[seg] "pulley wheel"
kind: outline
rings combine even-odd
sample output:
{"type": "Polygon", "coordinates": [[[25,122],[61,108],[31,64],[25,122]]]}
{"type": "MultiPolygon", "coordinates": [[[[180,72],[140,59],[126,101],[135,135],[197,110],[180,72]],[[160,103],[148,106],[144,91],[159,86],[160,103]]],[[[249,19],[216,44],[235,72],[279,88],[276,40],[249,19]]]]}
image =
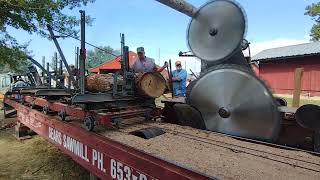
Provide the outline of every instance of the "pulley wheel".
{"type": "Polygon", "coordinates": [[[320,130],[320,118],[319,120],[320,114],[320,106],[311,104],[307,104],[300,107],[298,109],[295,114],[296,120],[300,126],[301,126],[308,129],[315,130],[320,130]]]}
{"type": "Polygon", "coordinates": [[[189,25],[187,32],[187,39],[188,45],[193,54],[199,58],[206,61],[213,62],[222,61],[233,55],[235,52],[241,48],[241,44],[245,34],[246,28],[246,17],[244,11],[234,2],[227,0],[217,0],[215,1],[211,1],[201,6],[193,17],[189,25]]]}
{"type": "Polygon", "coordinates": [[[252,72],[240,66],[234,65],[217,65],[207,70],[196,82],[187,94],[187,103],[199,110],[205,123],[206,129],[211,131],[215,131],[236,136],[261,140],[272,141],[276,140],[279,132],[281,121],[280,115],[277,109],[277,105],[272,95],[262,81],[257,78],[252,72]]]}

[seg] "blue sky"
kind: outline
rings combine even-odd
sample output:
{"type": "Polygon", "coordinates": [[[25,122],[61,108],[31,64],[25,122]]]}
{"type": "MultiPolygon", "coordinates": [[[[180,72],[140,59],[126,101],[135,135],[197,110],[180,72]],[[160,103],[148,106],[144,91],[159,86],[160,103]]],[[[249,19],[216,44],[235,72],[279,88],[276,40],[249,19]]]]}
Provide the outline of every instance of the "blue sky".
{"type": "MultiPolygon", "coordinates": [[[[126,37],[126,43],[134,52],[137,46],[144,46],[148,57],[152,57],[159,63],[159,48],[161,63],[170,58],[175,58],[179,51],[188,49],[186,43],[186,31],[190,18],[185,15],[175,11],[153,0],[96,0],[96,2],[83,8],[87,14],[95,18],[92,26],[87,26],[86,33],[86,41],[98,45],[109,45],[116,49],[120,49],[120,33],[125,33],[126,37]]],[[[253,53],[256,53],[264,49],[274,47],[307,42],[309,38],[308,35],[313,22],[310,17],[304,15],[305,7],[315,1],[309,0],[265,0],[261,1],[253,0],[238,0],[237,2],[242,5],[246,12],[248,22],[247,39],[252,42],[253,53]]],[[[21,42],[31,41],[29,49],[39,62],[44,55],[48,61],[56,50],[52,42],[37,35],[33,35],[20,31],[13,31],[16,38],[21,42]]],[[[80,42],[71,39],[59,40],[69,64],[74,62],[74,50],[75,46],[79,46],[80,42]]],[[[198,7],[207,1],[205,0],[190,0],[188,1],[198,7]]],[[[78,10],[68,12],[71,14],[79,15],[78,10]]],[[[93,48],[87,45],[87,51],[93,48]]]]}

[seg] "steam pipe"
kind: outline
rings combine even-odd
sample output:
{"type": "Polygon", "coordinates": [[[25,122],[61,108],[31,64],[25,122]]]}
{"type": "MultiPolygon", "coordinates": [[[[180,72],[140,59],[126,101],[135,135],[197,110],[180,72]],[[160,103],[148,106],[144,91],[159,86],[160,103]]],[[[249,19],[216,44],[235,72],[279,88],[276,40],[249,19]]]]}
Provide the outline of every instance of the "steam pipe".
{"type": "Polygon", "coordinates": [[[195,7],[191,4],[183,0],[155,0],[167,6],[172,8],[173,9],[182,13],[190,17],[193,17],[197,11],[197,8],[195,7]]]}

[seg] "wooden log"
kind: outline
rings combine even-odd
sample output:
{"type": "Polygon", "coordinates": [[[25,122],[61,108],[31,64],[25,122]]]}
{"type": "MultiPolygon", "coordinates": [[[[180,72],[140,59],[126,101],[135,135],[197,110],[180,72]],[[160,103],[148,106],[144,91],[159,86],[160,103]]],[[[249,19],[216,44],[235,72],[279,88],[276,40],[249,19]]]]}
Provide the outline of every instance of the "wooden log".
{"type": "MultiPolygon", "coordinates": [[[[156,72],[151,72],[153,73],[142,73],[136,74],[135,81],[135,87],[137,95],[139,95],[151,97],[155,98],[159,97],[164,94],[165,90],[166,90],[167,86],[166,80],[164,78],[160,73],[156,72]]],[[[113,76],[110,74],[91,74],[93,75],[88,75],[86,78],[86,89],[91,92],[106,92],[112,89],[113,85],[113,76]]],[[[123,79],[119,77],[118,82],[118,86],[120,86],[123,84],[123,79]]],[[[118,88],[121,89],[120,87],[118,88]]]]}
{"type": "Polygon", "coordinates": [[[162,75],[160,73],[156,72],[151,72],[153,73],[147,72],[149,73],[139,73],[137,76],[135,81],[137,93],[141,95],[155,98],[159,97],[164,94],[165,91],[167,87],[166,82],[166,81],[162,75]]]}
{"type": "Polygon", "coordinates": [[[91,92],[106,92],[112,89],[113,79],[112,75],[108,74],[91,74],[93,75],[88,75],[86,78],[86,89],[91,92]]]}

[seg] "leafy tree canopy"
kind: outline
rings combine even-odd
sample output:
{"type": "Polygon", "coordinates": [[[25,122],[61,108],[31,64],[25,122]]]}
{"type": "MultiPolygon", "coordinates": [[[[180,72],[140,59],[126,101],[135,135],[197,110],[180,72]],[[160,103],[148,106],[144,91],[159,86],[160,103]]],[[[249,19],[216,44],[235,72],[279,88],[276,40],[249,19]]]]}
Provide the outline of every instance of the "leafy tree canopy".
{"type": "MultiPolygon", "coordinates": [[[[78,32],[77,28],[80,22],[78,17],[66,14],[63,10],[67,9],[71,10],[78,7],[84,6],[95,1],[96,0],[24,0],[0,0],[0,64],[14,70],[19,69],[20,62],[26,59],[28,53],[27,49],[28,43],[23,44],[19,44],[12,34],[6,30],[10,27],[26,31],[31,34],[36,33],[48,38],[48,34],[46,26],[48,24],[52,26],[56,30],[62,33],[70,35],[77,36],[78,32]]],[[[87,18],[87,23],[90,23],[92,19],[87,18]]]]}
{"type": "Polygon", "coordinates": [[[315,23],[312,28],[310,36],[312,37],[312,40],[317,41],[320,39],[320,2],[316,2],[318,3],[313,3],[310,5],[306,7],[306,10],[305,15],[310,15],[315,22],[315,23]]]}
{"type": "Polygon", "coordinates": [[[111,60],[115,58],[115,56],[113,54],[118,55],[120,55],[120,52],[117,50],[115,50],[109,46],[102,46],[98,49],[96,48],[92,50],[87,51],[86,66],[86,68],[92,68],[97,66],[109,60],[111,60]],[[100,50],[101,49],[103,50],[100,50]]]}

